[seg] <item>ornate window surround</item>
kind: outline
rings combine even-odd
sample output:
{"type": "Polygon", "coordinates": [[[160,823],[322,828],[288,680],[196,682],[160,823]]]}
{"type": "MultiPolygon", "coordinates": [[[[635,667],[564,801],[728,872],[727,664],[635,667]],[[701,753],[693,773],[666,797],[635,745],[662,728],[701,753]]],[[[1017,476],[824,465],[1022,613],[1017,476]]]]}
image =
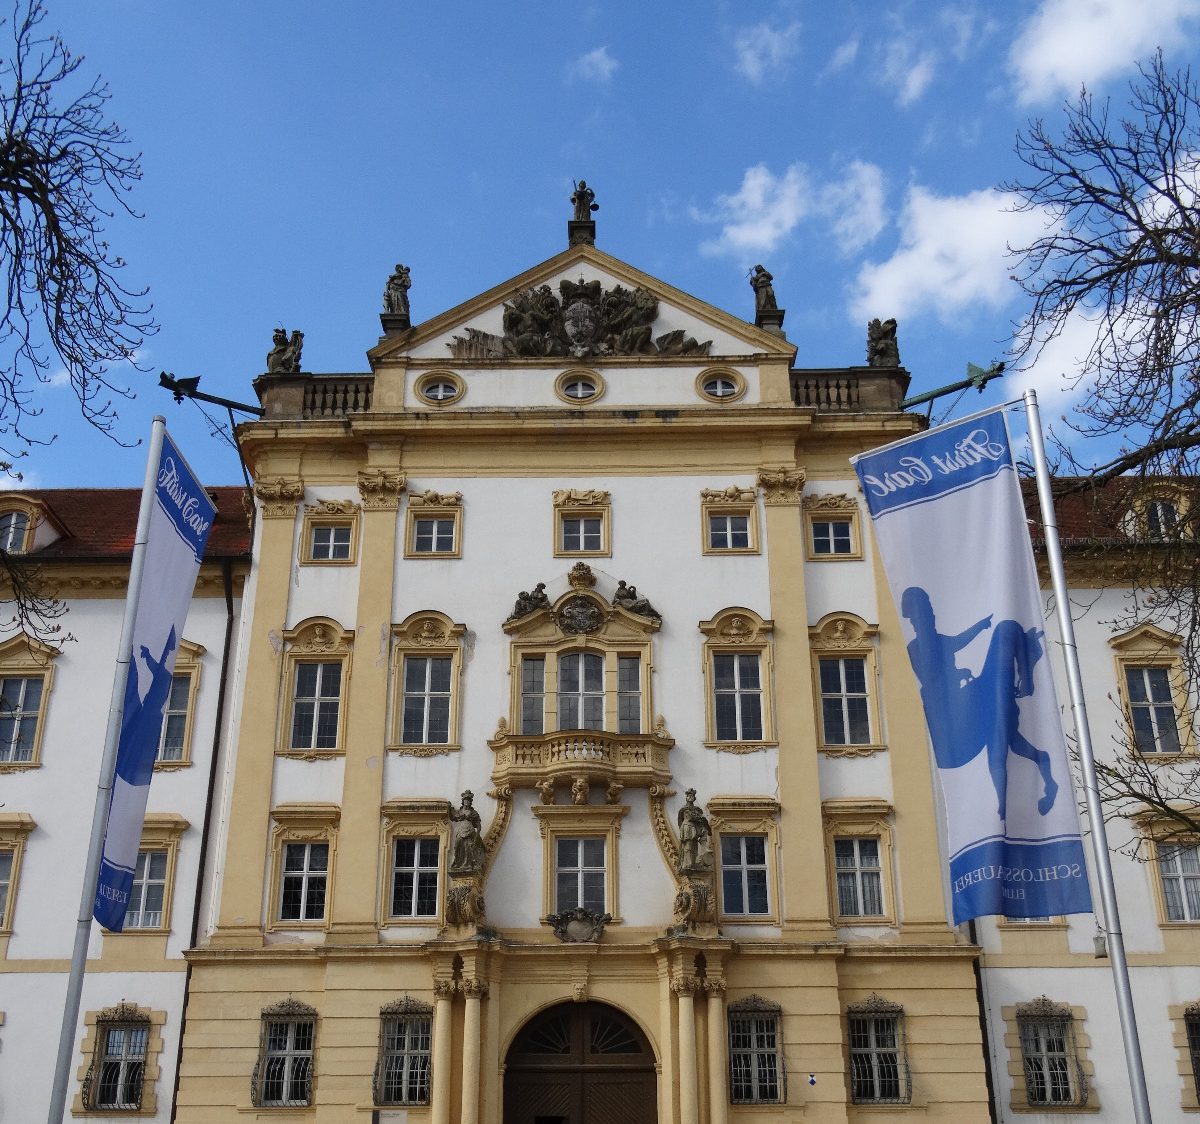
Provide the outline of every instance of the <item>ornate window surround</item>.
{"type": "Polygon", "coordinates": [[[154,1116],[157,1111],[157,1082],[161,1074],[159,1059],[164,1046],[162,1029],[167,1020],[167,1012],[144,1008],[123,1001],[115,1006],[98,1011],[90,1011],[84,1014],[84,1034],[80,1046],[82,1061],[76,1074],[81,1086],[73,1099],[71,1114],[82,1116],[154,1116]],[[140,1106],[136,1111],[91,1107],[92,1081],[105,1042],[108,1025],[143,1023],[148,1029],[140,1106]]]}
{"type": "Polygon", "coordinates": [[[850,1053],[851,1067],[849,1075],[851,1090],[851,1103],[869,1105],[907,1105],[912,1103],[912,1089],[911,1070],[908,1059],[908,1047],[903,1007],[880,996],[873,992],[867,999],[847,1005],[845,1012],[848,1055],[852,1045],[851,1021],[857,1018],[888,1018],[895,1022],[896,1049],[900,1095],[893,1098],[856,1098],[853,1091],[853,1055],[850,1053]]]}
{"type": "Polygon", "coordinates": [[[393,702],[387,749],[400,755],[424,757],[440,755],[462,749],[459,734],[463,637],[466,632],[466,626],[435,610],[421,610],[410,615],[392,628],[392,686],[393,702]],[[406,743],[402,741],[405,656],[443,657],[451,659],[449,737],[447,743],[406,743]]]}
{"type": "Polygon", "coordinates": [[[731,485],[723,489],[702,489],[700,494],[701,502],[701,519],[702,551],[703,555],[732,555],[757,554],[761,552],[757,487],[731,485]],[[747,517],[748,543],[747,547],[712,547],[710,535],[710,517],[715,516],[743,516],[747,517]]]}
{"type": "Polygon", "coordinates": [[[38,768],[41,764],[41,752],[54,678],[54,660],[59,654],[59,649],[21,632],[0,644],[0,678],[42,678],[42,687],[37,722],[31,756],[28,761],[0,761],[0,774],[38,768]]]}
{"type": "Polygon", "coordinates": [[[882,799],[826,799],[821,804],[824,827],[828,885],[830,896],[830,915],[835,925],[845,927],[896,926],[899,911],[894,887],[892,845],[892,805],[882,799]],[[878,839],[883,913],[876,916],[844,916],[840,914],[837,887],[837,872],[834,842],[840,838],[873,838],[878,839]]]}
{"type": "Polygon", "coordinates": [[[543,840],[543,885],[541,923],[546,924],[548,917],[556,912],[555,894],[556,880],[556,847],[558,838],[602,838],[605,843],[605,911],[612,916],[608,924],[620,924],[622,920],[619,908],[619,839],[622,819],[631,811],[629,805],[613,804],[535,804],[532,809],[543,840]]]}
{"type": "Polygon", "coordinates": [[[438,367],[418,375],[413,384],[413,391],[417,401],[416,405],[423,407],[443,408],[461,401],[466,392],[466,385],[462,377],[456,372],[447,368],[438,367]],[[436,383],[445,383],[455,388],[455,393],[449,397],[437,399],[426,397],[426,389],[436,383]]]}
{"type": "Polygon", "coordinates": [[[361,519],[361,505],[353,500],[325,500],[305,505],[301,531],[299,561],[301,565],[332,566],[355,566],[358,560],[359,531],[361,519]],[[349,557],[343,559],[315,559],[312,553],[314,530],[321,527],[350,527],[349,557]]]}
{"type": "Polygon", "coordinates": [[[463,520],[462,492],[443,493],[430,489],[423,492],[409,492],[404,537],[404,558],[413,560],[462,558],[463,520]],[[453,549],[446,551],[415,551],[416,521],[425,518],[453,520],[453,549]]]}
{"type": "Polygon", "coordinates": [[[1193,536],[1194,530],[1188,526],[1192,517],[1190,496],[1187,490],[1169,480],[1162,480],[1149,485],[1137,491],[1133,496],[1124,515],[1120,520],[1120,527],[1129,538],[1144,542],[1158,542],[1187,541],[1193,536]],[[1174,506],[1176,517],[1176,534],[1152,535],[1149,526],[1148,509],[1151,504],[1166,502],[1174,506]]]}
{"type": "MultiPolygon", "coordinates": [[[[203,667],[202,659],[207,651],[203,645],[184,639],[179,643],[173,675],[187,675],[189,681],[184,736],[181,757],[171,760],[161,760],[156,757],[153,768],[157,772],[173,771],[190,766],[192,762],[192,743],[196,705],[203,667]]],[[[166,724],[165,718],[162,726],[165,732],[166,724]]]]}
{"type": "Polygon", "coordinates": [[[596,403],[603,397],[606,391],[606,383],[600,373],[592,368],[580,367],[573,367],[565,370],[555,379],[554,392],[559,399],[571,406],[577,408],[596,403]],[[580,379],[590,381],[596,388],[596,392],[587,398],[577,398],[569,396],[566,392],[567,385],[580,379]]]}
{"type": "Polygon", "coordinates": [[[881,738],[881,721],[878,695],[880,687],[876,661],[876,641],[878,627],[849,612],[832,612],[823,617],[809,632],[812,655],[812,678],[817,720],[818,750],[831,757],[852,757],[867,756],[888,749],[881,738]],[[846,657],[863,659],[865,670],[870,741],[865,744],[826,744],[820,675],[820,659],[846,657]]]}
{"type": "Polygon", "coordinates": [[[451,837],[449,815],[451,805],[448,800],[435,798],[395,798],[385,802],[381,809],[381,841],[380,882],[378,895],[378,928],[440,927],[444,924],[446,892],[449,886],[447,869],[451,837]],[[436,838],[438,842],[438,906],[436,915],[419,917],[391,915],[391,905],[394,841],[400,838],[436,838]]]}
{"type": "Polygon", "coordinates": [[[735,606],[724,609],[709,620],[701,621],[698,627],[704,635],[703,670],[705,697],[705,747],[719,751],[738,754],[759,751],[776,745],[773,691],[773,646],[771,642],[774,624],[750,609],[735,606]],[[715,685],[713,657],[717,655],[758,653],[762,700],[762,739],[754,741],[723,741],[716,738],[715,685]]]}
{"type": "Polygon", "coordinates": [[[552,495],[554,511],[553,530],[554,536],[553,557],[610,557],[612,552],[611,495],[607,490],[595,489],[574,489],[564,488],[555,490],[552,495]],[[598,518],[601,522],[601,544],[599,549],[593,550],[584,549],[570,550],[563,548],[563,523],[566,518],[598,518]]]}
{"type": "Polygon", "coordinates": [[[770,796],[717,795],[709,799],[706,806],[715,843],[714,848],[717,870],[717,882],[721,882],[720,859],[720,835],[762,835],[766,837],[766,851],[768,894],[768,912],[764,914],[728,914],[724,912],[723,890],[718,890],[721,920],[730,924],[778,925],[780,916],[780,895],[778,875],[779,840],[778,835],[779,802],[770,796]]]}
{"type": "Polygon", "coordinates": [[[340,807],[330,803],[287,803],[276,806],[272,811],[270,883],[268,889],[266,931],[291,930],[327,930],[331,922],[332,891],[336,874],[336,861],[340,807]],[[323,842],[328,844],[328,860],[326,874],[326,903],[323,917],[318,920],[280,919],[284,853],[286,843],[323,842]]]}
{"type": "Polygon", "coordinates": [[[153,927],[143,927],[125,930],[119,933],[104,929],[105,938],[124,942],[126,938],[147,935],[160,937],[171,930],[174,886],[180,840],[183,834],[190,826],[190,822],[178,813],[149,813],[145,816],[138,852],[165,851],[167,855],[161,925],[153,927]]]}
{"type": "Polygon", "coordinates": [[[1197,753],[1194,716],[1188,704],[1186,686],[1180,652],[1183,639],[1152,624],[1144,624],[1108,640],[1114,654],[1118,691],[1128,735],[1128,753],[1137,753],[1132,726],[1132,711],[1125,672],[1132,668],[1159,667],[1167,669],[1179,736],[1180,750],[1179,754],[1155,752],[1142,757],[1149,760],[1170,760],[1197,753]]]}
{"type": "Polygon", "coordinates": [[[860,560],[864,558],[861,516],[858,501],[844,493],[806,494],[802,500],[806,560],[812,562],[832,562],[860,560]],[[850,551],[846,553],[817,553],[815,549],[814,523],[845,520],[850,526],[850,551]]]}
{"type": "Polygon", "coordinates": [[[1094,1066],[1087,1056],[1091,1040],[1084,1030],[1087,1009],[1078,1006],[1055,1003],[1043,995],[1034,1001],[1000,1008],[1006,1031],[1004,1042],[1009,1048],[1008,1072],[1013,1081],[1010,1106],[1014,1113],[1072,1113],[1081,1111],[1097,1111],[1100,1107],[1094,1084],[1094,1066]],[[1072,1076],[1072,1089],[1077,1095],[1072,1103],[1030,1103],[1019,1026],[1021,1018],[1064,1018],[1068,1020],[1075,1072],[1072,1076]]]}
{"type": "Polygon", "coordinates": [[[277,724],[277,755],[308,760],[321,760],[345,754],[345,736],[352,662],[350,658],[354,636],[354,631],[343,630],[331,617],[317,616],[308,618],[282,634],[284,650],[281,665],[280,715],[277,724]],[[303,748],[293,749],[290,745],[297,669],[300,663],[341,663],[337,744],[329,749],[303,748]]]}
{"type": "MultiPolygon", "coordinates": [[[[12,933],[16,899],[18,894],[22,861],[27,838],[37,825],[29,814],[24,812],[0,812],[0,847],[12,854],[12,860],[7,897],[4,908],[0,913],[0,938],[5,938],[12,933]]],[[[0,943],[0,959],[4,955],[6,940],[0,943]]]]}
{"type": "Polygon", "coordinates": [[[43,502],[21,494],[10,493],[0,495],[0,516],[15,513],[26,515],[26,523],[21,541],[9,554],[26,554],[33,550],[37,530],[44,523],[49,522],[49,507],[43,502]]]}

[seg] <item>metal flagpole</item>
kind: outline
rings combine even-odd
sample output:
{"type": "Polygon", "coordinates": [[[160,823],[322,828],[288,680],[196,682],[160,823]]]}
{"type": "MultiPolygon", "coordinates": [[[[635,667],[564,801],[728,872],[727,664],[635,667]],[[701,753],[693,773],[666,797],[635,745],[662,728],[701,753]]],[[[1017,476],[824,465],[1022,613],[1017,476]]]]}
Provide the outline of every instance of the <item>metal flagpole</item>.
{"type": "Polygon", "coordinates": [[[1049,475],[1036,392],[1028,389],[1024,397],[1040,507],[1045,534],[1047,556],[1066,662],[1072,710],[1078,740],[1084,790],[1118,1009],[1135,1115],[1136,1124],[1151,1124],[1152,1119],[1125,953],[1088,721],[1049,475]]]}
{"type": "Polygon", "coordinates": [[[62,1124],[75,1040],[95,899],[110,805],[123,712],[124,697],[132,654],[133,633],[158,468],[165,430],[165,417],[154,416],[146,470],[138,517],[126,600],[93,819],[61,1030],[47,1124],[62,1124]]]}

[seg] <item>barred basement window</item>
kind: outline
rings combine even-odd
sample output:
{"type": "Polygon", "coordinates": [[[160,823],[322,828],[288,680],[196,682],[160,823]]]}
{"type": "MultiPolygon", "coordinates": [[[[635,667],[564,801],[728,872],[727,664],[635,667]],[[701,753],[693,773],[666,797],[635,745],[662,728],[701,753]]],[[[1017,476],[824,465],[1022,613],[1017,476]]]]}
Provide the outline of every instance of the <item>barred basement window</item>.
{"type": "Polygon", "coordinates": [[[783,1103],[786,1098],[785,1077],[783,1069],[780,1036],[781,1006],[756,995],[730,1003],[728,1012],[730,1059],[730,1103],[783,1103]]]}
{"type": "Polygon", "coordinates": [[[1086,1078],[1079,1063],[1074,1031],[1074,1020],[1069,1008],[1042,997],[1030,1003],[1017,1005],[1016,1012],[1028,1104],[1036,1106],[1083,1105],[1087,1100],[1086,1078]]]}
{"type": "Polygon", "coordinates": [[[911,1081],[903,1036],[903,1008],[873,994],[868,1000],[847,1008],[849,1051],[851,1074],[851,1098],[854,1103],[909,1103],[911,1096],[911,1081]]]}
{"type": "Polygon", "coordinates": [[[1200,1004],[1187,1007],[1184,1013],[1188,1053],[1190,1061],[1196,1095],[1200,1099],[1200,1004]]]}
{"type": "Polygon", "coordinates": [[[151,1027],[150,1018],[133,1004],[120,1003],[117,1007],[106,1010],[96,1020],[96,1050],[83,1083],[83,1102],[89,1110],[138,1111],[142,1108],[147,1051],[151,1027]]]}
{"type": "Polygon", "coordinates": [[[316,1009],[292,998],[263,1009],[259,1056],[251,1078],[253,1105],[260,1107],[308,1106],[312,1102],[316,1009]]]}
{"type": "Polygon", "coordinates": [[[415,1105],[428,1104],[430,1099],[430,1082],[432,1007],[407,996],[380,1009],[381,1025],[379,1054],[374,1076],[375,1103],[379,1105],[415,1105]]]}

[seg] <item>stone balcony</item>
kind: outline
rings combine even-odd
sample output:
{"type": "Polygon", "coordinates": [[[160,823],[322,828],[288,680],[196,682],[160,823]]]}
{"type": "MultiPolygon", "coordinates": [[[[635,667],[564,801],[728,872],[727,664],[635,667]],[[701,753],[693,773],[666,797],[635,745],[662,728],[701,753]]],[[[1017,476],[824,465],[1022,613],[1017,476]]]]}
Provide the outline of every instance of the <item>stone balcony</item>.
{"type": "Polygon", "coordinates": [[[651,734],[619,734],[602,731],[563,731],[537,735],[516,735],[502,729],[488,744],[495,754],[492,777],[495,784],[515,788],[534,788],[547,782],[572,781],[582,776],[590,784],[607,784],[613,782],[626,787],[647,787],[666,784],[671,777],[668,756],[675,741],[661,730],[651,734]]]}

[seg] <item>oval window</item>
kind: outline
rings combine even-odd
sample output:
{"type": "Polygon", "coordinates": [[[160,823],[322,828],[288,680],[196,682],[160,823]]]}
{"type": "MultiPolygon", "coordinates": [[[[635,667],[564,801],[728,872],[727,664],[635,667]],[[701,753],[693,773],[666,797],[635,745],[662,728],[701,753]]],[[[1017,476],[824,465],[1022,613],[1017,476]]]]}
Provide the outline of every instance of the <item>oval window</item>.
{"type": "Polygon", "coordinates": [[[440,402],[450,400],[458,394],[458,388],[452,383],[445,380],[433,380],[422,387],[422,395],[431,401],[440,402]]]}
{"type": "Polygon", "coordinates": [[[591,380],[584,378],[575,378],[566,382],[563,387],[563,392],[566,397],[577,400],[586,400],[595,396],[597,392],[596,384],[591,380]]]}
{"type": "Polygon", "coordinates": [[[704,393],[713,398],[722,399],[736,395],[739,388],[734,380],[726,376],[715,376],[705,380],[703,387],[704,393]]]}

